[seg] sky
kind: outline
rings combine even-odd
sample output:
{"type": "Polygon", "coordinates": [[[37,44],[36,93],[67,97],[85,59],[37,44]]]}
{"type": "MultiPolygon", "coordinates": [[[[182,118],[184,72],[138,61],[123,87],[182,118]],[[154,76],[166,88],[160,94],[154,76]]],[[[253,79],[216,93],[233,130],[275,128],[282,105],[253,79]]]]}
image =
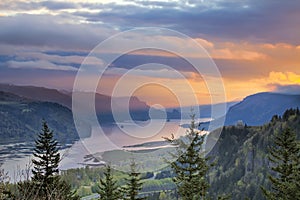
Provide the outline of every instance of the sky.
{"type": "MultiPolygon", "coordinates": [[[[199,104],[207,104],[212,102],[212,97],[221,95],[210,90],[215,79],[221,78],[227,101],[234,101],[243,99],[247,95],[265,91],[296,94],[300,94],[300,1],[264,0],[184,0],[180,1],[174,0],[124,0],[120,1],[100,0],[50,0],[46,1],[38,0],[0,0],[0,82],[21,85],[33,85],[72,91],[74,80],[84,59],[87,65],[104,71],[105,62],[100,55],[122,55],[109,64],[99,81],[97,92],[110,95],[115,91],[117,96],[135,95],[149,104],[160,104],[167,107],[178,106],[178,98],[184,99],[181,106],[190,105],[194,103],[185,98],[192,94],[196,96],[199,104]],[[207,58],[212,59],[220,73],[218,77],[198,72],[186,60],[192,59],[199,60],[206,60],[194,48],[194,40],[207,51],[207,58]],[[153,49],[142,49],[125,53],[118,51],[118,47],[134,47],[136,41],[144,41],[148,43],[161,44],[173,49],[183,49],[185,57],[161,50],[153,49]],[[151,27],[171,29],[189,37],[181,38],[165,33],[154,37],[145,32],[141,32],[123,36],[122,32],[143,27],[151,27]],[[98,48],[95,54],[86,59],[96,46],[115,34],[119,34],[115,44],[114,48],[98,48]],[[159,66],[151,63],[160,63],[169,67],[159,66]],[[121,84],[124,90],[116,89],[121,84]],[[131,93],[126,90],[131,87],[131,93]]],[[[81,84],[88,85],[91,80],[95,78],[92,73],[81,84]]],[[[220,98],[214,102],[225,100],[220,98]]]]}

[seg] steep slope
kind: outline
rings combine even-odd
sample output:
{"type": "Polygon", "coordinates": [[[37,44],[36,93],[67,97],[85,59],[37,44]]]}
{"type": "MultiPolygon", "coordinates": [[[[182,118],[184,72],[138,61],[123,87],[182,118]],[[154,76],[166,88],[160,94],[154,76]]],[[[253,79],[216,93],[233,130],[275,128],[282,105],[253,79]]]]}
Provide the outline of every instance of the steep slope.
{"type": "Polygon", "coordinates": [[[262,126],[251,127],[247,126],[243,127],[229,126],[223,128],[220,138],[214,148],[210,153],[210,155],[217,163],[210,173],[211,187],[210,192],[215,195],[224,193],[232,195],[232,199],[235,200],[245,199],[246,196],[250,199],[257,200],[264,199],[260,187],[262,185],[266,187],[270,186],[267,178],[267,174],[270,173],[270,163],[267,157],[268,151],[268,146],[274,145],[272,142],[272,138],[275,132],[281,131],[283,127],[288,126],[297,133],[298,139],[300,139],[300,113],[299,109],[289,109],[284,113],[282,117],[274,116],[270,122],[262,126]]]}
{"type": "Polygon", "coordinates": [[[239,120],[241,120],[248,125],[261,125],[268,122],[272,117],[274,115],[282,115],[286,109],[300,107],[300,95],[276,94],[278,93],[259,93],[246,97],[244,100],[230,108],[226,116],[225,125],[234,125],[239,120]]]}
{"type": "MultiPolygon", "coordinates": [[[[0,132],[1,144],[6,144],[14,142],[33,141],[36,137],[37,133],[41,128],[42,120],[45,119],[48,123],[50,128],[54,131],[56,139],[63,145],[67,143],[71,143],[79,138],[74,124],[71,110],[57,103],[43,102],[28,99],[9,93],[4,92],[0,92],[0,132]]],[[[91,132],[91,128],[88,125],[83,123],[87,132],[91,132]]]]}

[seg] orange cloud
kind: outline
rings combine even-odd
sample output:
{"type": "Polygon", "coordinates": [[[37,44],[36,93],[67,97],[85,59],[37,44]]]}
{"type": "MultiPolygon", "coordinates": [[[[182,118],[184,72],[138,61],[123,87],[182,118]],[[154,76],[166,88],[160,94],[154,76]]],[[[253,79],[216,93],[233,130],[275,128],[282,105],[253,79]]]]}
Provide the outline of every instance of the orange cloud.
{"type": "Polygon", "coordinates": [[[273,87],[279,85],[283,86],[294,85],[299,85],[300,87],[300,74],[297,74],[293,72],[279,72],[271,71],[267,77],[260,78],[256,79],[252,79],[248,81],[244,81],[228,79],[225,78],[224,80],[227,96],[229,101],[236,100],[240,100],[249,95],[252,94],[260,92],[272,91],[277,88],[273,87]]]}
{"type": "Polygon", "coordinates": [[[269,75],[269,82],[272,83],[284,85],[293,84],[300,84],[300,75],[297,74],[292,72],[277,72],[272,71],[269,75]]]}

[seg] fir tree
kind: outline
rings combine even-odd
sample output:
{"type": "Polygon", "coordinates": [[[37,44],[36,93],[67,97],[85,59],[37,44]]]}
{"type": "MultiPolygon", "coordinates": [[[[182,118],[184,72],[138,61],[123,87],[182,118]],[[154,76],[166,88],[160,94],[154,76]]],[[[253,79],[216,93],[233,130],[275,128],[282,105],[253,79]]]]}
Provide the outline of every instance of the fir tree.
{"type": "Polygon", "coordinates": [[[176,140],[172,134],[172,138],[164,138],[172,144],[176,146],[176,153],[170,153],[176,160],[170,163],[171,167],[175,173],[173,180],[177,187],[178,193],[183,200],[204,199],[206,198],[208,187],[209,189],[209,184],[206,178],[209,169],[212,164],[208,164],[209,158],[205,158],[204,153],[202,150],[202,146],[204,142],[205,135],[200,135],[199,131],[196,130],[195,119],[194,121],[195,115],[190,116],[192,119],[190,127],[185,137],[182,137],[176,140]]]}
{"type": "Polygon", "coordinates": [[[100,200],[115,200],[120,199],[121,195],[119,188],[116,181],[113,178],[110,165],[109,164],[106,168],[106,170],[104,173],[104,178],[102,179],[100,179],[100,183],[99,187],[98,192],[100,196],[100,200]]]}
{"type": "Polygon", "coordinates": [[[144,198],[138,197],[139,193],[139,192],[142,188],[143,183],[141,181],[140,172],[139,174],[136,170],[136,164],[134,160],[132,160],[130,166],[131,171],[129,173],[129,178],[126,178],[126,184],[123,190],[125,194],[125,199],[128,200],[142,200],[146,198],[144,198]]]}
{"type": "Polygon", "coordinates": [[[32,180],[39,189],[41,193],[40,195],[44,195],[48,196],[50,186],[56,181],[59,170],[58,169],[58,165],[60,161],[60,155],[58,151],[57,145],[58,145],[57,141],[53,137],[53,132],[48,127],[47,123],[44,120],[43,124],[42,131],[38,136],[38,138],[35,142],[35,146],[33,154],[35,158],[32,161],[34,165],[34,169],[32,170],[33,176],[32,180]]]}
{"type": "Polygon", "coordinates": [[[32,181],[27,181],[19,183],[20,189],[20,195],[26,196],[26,198],[35,199],[55,200],[74,199],[80,199],[72,191],[70,185],[64,181],[60,179],[58,167],[60,160],[60,154],[58,151],[58,145],[57,141],[53,137],[53,132],[48,127],[47,123],[44,120],[42,130],[38,136],[38,138],[35,142],[35,146],[33,155],[35,157],[32,161],[34,168],[32,171],[33,174],[32,181]]]}
{"type": "Polygon", "coordinates": [[[269,154],[268,159],[275,165],[270,168],[276,173],[268,177],[271,183],[271,190],[267,190],[264,188],[262,188],[264,194],[267,199],[274,200],[272,199],[281,200],[291,200],[300,199],[300,163],[300,151],[299,142],[296,138],[296,134],[288,128],[285,128],[281,134],[277,132],[273,140],[275,146],[269,147],[269,154]]]}

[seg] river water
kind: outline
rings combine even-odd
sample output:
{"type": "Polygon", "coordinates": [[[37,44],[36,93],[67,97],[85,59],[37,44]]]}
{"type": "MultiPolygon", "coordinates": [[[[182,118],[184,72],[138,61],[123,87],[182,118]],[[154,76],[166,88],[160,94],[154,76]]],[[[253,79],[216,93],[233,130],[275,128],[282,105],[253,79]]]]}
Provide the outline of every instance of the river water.
{"type": "MultiPolygon", "coordinates": [[[[84,156],[100,152],[116,149],[124,149],[124,147],[122,146],[138,144],[155,141],[162,141],[164,137],[170,137],[172,133],[177,137],[185,134],[187,129],[179,125],[189,124],[190,120],[172,120],[168,122],[160,120],[154,120],[151,127],[147,126],[150,122],[137,122],[137,124],[133,122],[126,122],[116,125],[102,126],[100,131],[98,126],[93,127],[91,135],[87,138],[83,138],[66,148],[60,151],[62,159],[59,168],[63,170],[73,168],[83,167],[82,163],[84,162],[84,156]],[[156,129],[161,125],[161,129],[156,129]]],[[[13,181],[17,181],[20,177],[20,173],[24,173],[30,164],[32,158],[31,153],[35,143],[17,143],[15,144],[4,145],[0,146],[1,153],[0,158],[3,163],[1,167],[6,171],[13,181]]],[[[207,121],[207,119],[201,119],[200,121],[207,121]]]]}

